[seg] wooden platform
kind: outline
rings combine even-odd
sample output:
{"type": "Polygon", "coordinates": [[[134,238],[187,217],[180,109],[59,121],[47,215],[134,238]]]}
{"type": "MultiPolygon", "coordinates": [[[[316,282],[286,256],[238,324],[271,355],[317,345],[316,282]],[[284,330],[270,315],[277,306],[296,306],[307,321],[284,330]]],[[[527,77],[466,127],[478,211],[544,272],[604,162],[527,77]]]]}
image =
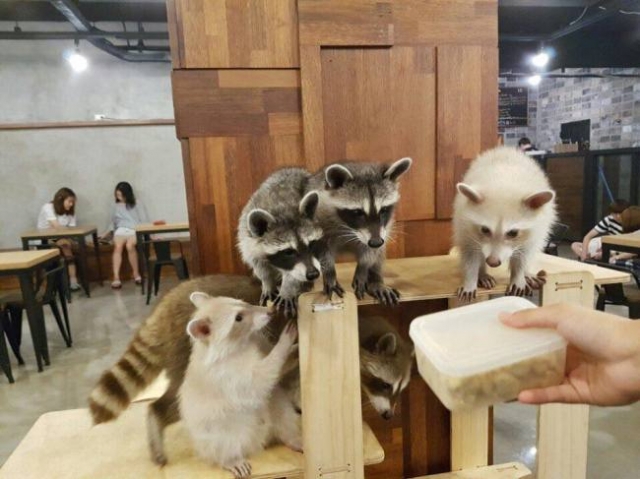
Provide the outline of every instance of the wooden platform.
{"type": "Polygon", "coordinates": [[[415,479],[532,479],[533,477],[530,470],[520,463],[513,462],[498,465],[467,469],[460,471],[434,475],[424,476],[415,479]]]}
{"type": "MultiPolygon", "coordinates": [[[[195,456],[186,432],[181,423],[168,427],[166,434],[166,451],[169,463],[162,469],[151,462],[147,448],[146,431],[147,402],[136,402],[116,421],[92,427],[88,409],[78,409],[48,413],[41,416],[0,470],[0,479],[54,478],[59,479],[126,479],[167,479],[171,478],[192,479],[232,479],[232,473],[212,467],[195,456]]],[[[302,477],[305,455],[293,451],[284,445],[270,448],[252,459],[253,479],[302,477]]],[[[364,456],[366,465],[384,461],[384,452],[368,426],[364,423],[364,456]]]]}

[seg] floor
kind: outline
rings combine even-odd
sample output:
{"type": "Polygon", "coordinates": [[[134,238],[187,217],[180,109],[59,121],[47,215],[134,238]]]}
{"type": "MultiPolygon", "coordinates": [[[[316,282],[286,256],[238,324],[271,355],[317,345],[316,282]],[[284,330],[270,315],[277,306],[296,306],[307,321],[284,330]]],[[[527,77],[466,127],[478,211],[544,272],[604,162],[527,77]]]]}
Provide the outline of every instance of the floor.
{"type": "MultiPolygon", "coordinates": [[[[66,348],[51,315],[47,311],[47,326],[51,359],[51,364],[42,374],[37,372],[26,324],[22,350],[27,365],[19,367],[14,363],[15,384],[10,386],[3,375],[0,379],[0,465],[4,462],[39,416],[48,411],[85,407],[87,396],[100,374],[119,357],[140,321],[150,312],[152,305],[147,306],[139,291],[132,283],[124,285],[122,290],[114,292],[106,284],[102,287],[94,285],[91,299],[75,293],[70,309],[74,344],[72,348],[66,348]]],[[[616,408],[591,408],[588,479],[638,479],[640,473],[640,402],[632,406],[616,408]]],[[[536,408],[515,403],[495,407],[495,462],[519,460],[531,468],[535,467],[535,454],[536,408]]],[[[611,308],[612,312],[625,315],[625,308],[611,308]]],[[[162,289],[168,289],[172,281],[163,279],[162,289]]]]}

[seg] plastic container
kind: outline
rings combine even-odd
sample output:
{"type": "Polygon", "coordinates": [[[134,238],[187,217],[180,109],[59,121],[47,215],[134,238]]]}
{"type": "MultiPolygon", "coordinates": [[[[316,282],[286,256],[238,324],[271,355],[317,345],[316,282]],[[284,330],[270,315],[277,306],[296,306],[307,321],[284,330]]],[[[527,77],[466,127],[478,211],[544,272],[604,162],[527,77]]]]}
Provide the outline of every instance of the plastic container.
{"type": "Polygon", "coordinates": [[[560,384],[564,376],[566,349],[566,341],[553,329],[516,329],[505,326],[498,319],[498,312],[510,312],[537,307],[526,299],[515,297],[504,297],[496,299],[419,317],[410,324],[410,336],[415,344],[419,372],[443,404],[450,410],[459,410],[491,405],[516,398],[519,392],[525,389],[550,386],[560,384]]]}

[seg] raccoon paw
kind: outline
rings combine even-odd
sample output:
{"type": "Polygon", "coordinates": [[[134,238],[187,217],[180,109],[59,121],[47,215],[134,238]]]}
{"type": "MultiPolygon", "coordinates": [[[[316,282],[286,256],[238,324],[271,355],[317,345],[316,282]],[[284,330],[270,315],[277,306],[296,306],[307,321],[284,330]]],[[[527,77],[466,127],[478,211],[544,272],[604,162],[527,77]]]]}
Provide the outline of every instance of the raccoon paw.
{"type": "Polygon", "coordinates": [[[482,287],[486,289],[491,289],[495,287],[496,283],[496,281],[494,277],[488,274],[482,274],[484,275],[480,275],[478,282],[478,286],[482,287]]]}
{"type": "Polygon", "coordinates": [[[476,298],[477,293],[477,289],[470,290],[463,287],[460,287],[457,292],[457,297],[460,302],[465,303],[470,302],[476,298]]]}
{"type": "Polygon", "coordinates": [[[336,280],[332,284],[328,282],[324,284],[324,293],[330,301],[334,292],[338,297],[343,298],[344,294],[344,290],[340,284],[336,280]]]}
{"type": "Polygon", "coordinates": [[[260,302],[260,306],[266,306],[269,300],[270,301],[275,301],[278,295],[277,291],[273,290],[271,291],[264,291],[261,293],[260,302]]]}
{"type": "Polygon", "coordinates": [[[400,293],[396,289],[388,287],[382,283],[373,283],[368,285],[367,292],[381,303],[385,305],[396,305],[399,303],[400,293]]]}
{"type": "Polygon", "coordinates": [[[544,270],[540,270],[535,276],[527,275],[524,277],[528,287],[532,290],[536,290],[541,288],[546,282],[546,273],[544,270]]]}
{"type": "Polygon", "coordinates": [[[274,301],[274,307],[277,309],[282,311],[287,318],[295,318],[297,315],[297,297],[287,298],[278,295],[274,301]]]}
{"type": "Polygon", "coordinates": [[[155,452],[152,452],[152,456],[151,458],[154,463],[162,467],[166,465],[168,461],[166,456],[163,452],[159,451],[155,452]]]}
{"type": "Polygon", "coordinates": [[[250,478],[252,469],[250,462],[246,461],[239,461],[233,465],[225,467],[228,470],[233,474],[236,479],[250,478]]]}
{"type": "Polygon", "coordinates": [[[532,290],[528,284],[521,285],[516,283],[511,283],[508,288],[505,294],[508,296],[516,296],[520,297],[527,296],[532,296],[532,290]]]}
{"type": "Polygon", "coordinates": [[[357,299],[360,300],[364,299],[366,293],[367,287],[366,282],[358,280],[355,277],[352,283],[352,288],[357,299]]]}

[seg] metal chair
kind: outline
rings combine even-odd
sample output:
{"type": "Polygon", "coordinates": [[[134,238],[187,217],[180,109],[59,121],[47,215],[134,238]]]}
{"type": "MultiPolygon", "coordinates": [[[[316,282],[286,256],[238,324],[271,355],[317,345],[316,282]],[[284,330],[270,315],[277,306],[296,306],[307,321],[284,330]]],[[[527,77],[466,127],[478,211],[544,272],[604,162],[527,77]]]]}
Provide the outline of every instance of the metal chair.
{"type": "Polygon", "coordinates": [[[11,323],[6,308],[0,308],[0,367],[8,379],[9,383],[14,383],[15,381],[13,377],[10,360],[5,339],[6,334],[11,343],[10,334],[6,328],[11,323]]]}
{"type": "Polygon", "coordinates": [[[152,245],[155,253],[155,258],[149,258],[146,265],[147,277],[147,295],[146,304],[149,304],[151,296],[151,276],[153,275],[154,296],[157,296],[159,288],[161,270],[163,266],[173,266],[179,279],[184,280],[189,279],[189,274],[186,260],[184,254],[182,242],[178,240],[163,239],[161,240],[153,240],[143,243],[145,245],[152,245]],[[172,243],[178,244],[180,253],[177,257],[172,257],[171,248],[172,243]]]}
{"type": "Polygon", "coordinates": [[[635,286],[624,285],[620,283],[615,284],[603,285],[598,288],[598,293],[596,305],[596,309],[601,311],[605,310],[606,305],[621,305],[629,308],[629,319],[640,319],[640,262],[638,269],[620,265],[606,263],[593,260],[588,260],[585,262],[607,268],[627,272],[631,274],[635,281],[635,286]]]}
{"type": "Polygon", "coordinates": [[[545,244],[544,253],[558,256],[558,246],[564,241],[569,230],[569,225],[561,223],[555,223],[553,226],[546,245],[545,244]]]}

